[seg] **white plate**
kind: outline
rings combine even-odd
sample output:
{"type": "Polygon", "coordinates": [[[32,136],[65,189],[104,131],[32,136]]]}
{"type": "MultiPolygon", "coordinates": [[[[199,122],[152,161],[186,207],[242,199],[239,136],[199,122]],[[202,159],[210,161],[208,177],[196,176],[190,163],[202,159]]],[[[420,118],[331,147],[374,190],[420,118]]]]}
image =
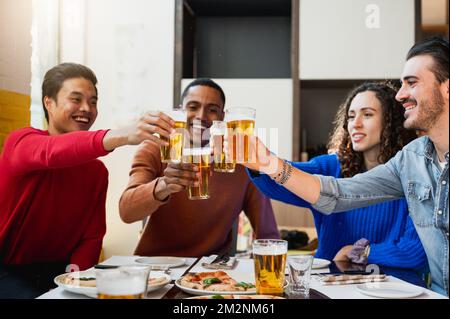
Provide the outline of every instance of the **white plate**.
{"type": "MultiPolygon", "coordinates": [[[[68,291],[73,293],[85,295],[92,298],[97,298],[97,287],[83,287],[76,285],[64,284],[63,280],[66,276],[71,275],[71,276],[95,278],[95,271],[82,271],[80,272],[76,272],[68,274],[69,273],[62,274],[54,278],[54,282],[60,287],[68,291]]],[[[152,279],[153,278],[160,278],[162,277],[166,280],[153,284],[149,284],[147,287],[147,292],[151,292],[159,289],[170,283],[171,279],[169,275],[159,272],[152,271],[150,275],[152,279]]]]}
{"type": "MultiPolygon", "coordinates": [[[[246,291],[212,291],[197,289],[190,288],[182,286],[180,283],[183,277],[181,277],[175,281],[175,285],[183,291],[190,294],[199,296],[204,295],[238,295],[236,294],[243,295],[256,295],[256,288],[252,288],[246,291]]],[[[249,273],[238,272],[234,271],[230,276],[238,282],[242,282],[251,283],[255,286],[254,279],[249,280],[249,273]]],[[[285,279],[284,289],[286,289],[289,285],[288,281],[285,279]]]]}
{"type": "Polygon", "coordinates": [[[186,259],[185,258],[173,257],[153,256],[155,257],[142,257],[135,260],[138,263],[147,264],[145,265],[160,267],[177,267],[185,265],[186,261],[186,259]]]}
{"type": "Polygon", "coordinates": [[[414,285],[397,282],[379,282],[377,283],[369,283],[361,284],[356,286],[357,290],[362,293],[367,295],[382,298],[411,298],[416,297],[423,293],[424,289],[420,287],[414,285]]]}
{"type": "Polygon", "coordinates": [[[331,261],[325,259],[315,258],[314,257],[313,262],[312,269],[317,269],[324,268],[331,264],[331,261]]]}
{"type": "Polygon", "coordinates": [[[152,271],[150,275],[151,277],[150,276],[151,279],[156,278],[163,278],[164,280],[160,282],[156,283],[149,283],[147,287],[147,293],[150,292],[155,291],[163,287],[172,281],[170,275],[162,273],[163,272],[159,273],[152,271]]]}
{"type": "Polygon", "coordinates": [[[97,291],[96,287],[84,287],[76,285],[72,285],[64,283],[64,278],[68,276],[68,275],[80,278],[84,277],[95,278],[95,271],[82,271],[78,272],[74,272],[69,274],[69,273],[62,274],[54,278],[54,283],[60,287],[61,287],[67,291],[78,294],[80,294],[88,296],[92,298],[97,298],[97,291]]]}

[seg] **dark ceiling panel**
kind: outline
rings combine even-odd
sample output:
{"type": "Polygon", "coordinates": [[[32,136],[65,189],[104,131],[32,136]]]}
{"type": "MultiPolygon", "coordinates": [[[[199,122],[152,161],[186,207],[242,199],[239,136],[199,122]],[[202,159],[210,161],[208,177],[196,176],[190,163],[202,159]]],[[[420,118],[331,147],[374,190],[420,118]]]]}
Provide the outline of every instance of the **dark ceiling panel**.
{"type": "Polygon", "coordinates": [[[191,8],[197,16],[291,16],[291,0],[184,0],[191,8]]]}

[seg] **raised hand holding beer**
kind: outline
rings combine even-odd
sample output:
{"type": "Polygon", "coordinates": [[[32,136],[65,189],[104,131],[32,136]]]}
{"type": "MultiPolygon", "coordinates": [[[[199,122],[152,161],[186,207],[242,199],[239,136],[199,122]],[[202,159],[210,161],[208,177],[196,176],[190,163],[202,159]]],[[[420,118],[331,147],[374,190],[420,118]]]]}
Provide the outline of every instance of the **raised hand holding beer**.
{"type": "Polygon", "coordinates": [[[160,177],[155,187],[154,194],[155,198],[161,201],[165,199],[170,195],[178,192],[183,191],[188,187],[195,187],[199,185],[199,169],[196,164],[186,163],[169,163],[164,171],[164,176],[160,177]]]}
{"type": "Polygon", "coordinates": [[[136,120],[131,125],[121,128],[108,131],[103,140],[103,145],[106,151],[110,151],[120,146],[127,145],[136,145],[145,140],[150,140],[160,145],[168,145],[168,143],[160,138],[158,137],[166,138],[168,139],[173,130],[175,123],[170,117],[161,112],[156,111],[152,111],[145,114],[136,120]]]}
{"type": "MultiPolygon", "coordinates": [[[[282,160],[272,153],[257,136],[249,136],[248,140],[249,156],[248,154],[249,161],[240,164],[250,169],[264,173],[270,175],[276,174],[280,169],[283,165],[282,160]]],[[[224,153],[227,158],[232,158],[232,154],[236,151],[236,147],[233,146],[234,140],[232,133],[228,133],[225,138],[224,145],[224,153]]]]}

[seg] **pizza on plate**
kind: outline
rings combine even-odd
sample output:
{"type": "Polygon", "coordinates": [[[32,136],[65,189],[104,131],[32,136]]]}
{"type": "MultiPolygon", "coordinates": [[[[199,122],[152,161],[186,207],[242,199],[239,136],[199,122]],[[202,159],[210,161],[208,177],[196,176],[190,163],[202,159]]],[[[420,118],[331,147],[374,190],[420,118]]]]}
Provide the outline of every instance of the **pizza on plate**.
{"type": "Polygon", "coordinates": [[[61,277],[60,280],[61,283],[67,285],[85,287],[96,287],[96,281],[95,277],[91,276],[81,276],[68,274],[61,277]]]}
{"type": "MultiPolygon", "coordinates": [[[[68,275],[62,276],[59,280],[61,284],[73,286],[84,287],[91,287],[95,288],[96,286],[96,281],[95,277],[91,276],[83,276],[67,274],[68,275]]],[[[163,276],[164,277],[149,278],[148,281],[148,287],[152,286],[161,285],[167,283],[171,282],[170,281],[169,279],[163,276]]]]}
{"type": "Polygon", "coordinates": [[[238,282],[235,280],[224,271],[217,271],[213,272],[207,272],[189,273],[181,278],[179,282],[181,286],[192,289],[211,291],[237,291],[235,292],[244,291],[251,291],[256,289],[254,284],[242,282],[238,282]]]}

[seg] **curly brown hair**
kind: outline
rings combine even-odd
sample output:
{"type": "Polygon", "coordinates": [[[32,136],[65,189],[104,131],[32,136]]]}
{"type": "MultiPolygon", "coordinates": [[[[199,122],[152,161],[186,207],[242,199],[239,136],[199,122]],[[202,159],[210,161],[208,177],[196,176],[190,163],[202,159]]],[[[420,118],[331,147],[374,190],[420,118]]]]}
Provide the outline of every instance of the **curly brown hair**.
{"type": "Polygon", "coordinates": [[[348,111],[351,103],[357,94],[368,91],[374,92],[381,105],[383,116],[382,131],[380,141],[381,146],[378,161],[381,163],[385,163],[407,144],[417,137],[414,131],[403,128],[404,116],[404,108],[395,98],[398,89],[388,82],[367,82],[360,85],[351,91],[344,102],[339,108],[334,123],[334,127],[327,148],[336,150],[341,166],[341,173],[343,177],[351,177],[365,170],[363,153],[354,151],[352,146],[350,134],[347,129],[348,118],[348,111]]]}

